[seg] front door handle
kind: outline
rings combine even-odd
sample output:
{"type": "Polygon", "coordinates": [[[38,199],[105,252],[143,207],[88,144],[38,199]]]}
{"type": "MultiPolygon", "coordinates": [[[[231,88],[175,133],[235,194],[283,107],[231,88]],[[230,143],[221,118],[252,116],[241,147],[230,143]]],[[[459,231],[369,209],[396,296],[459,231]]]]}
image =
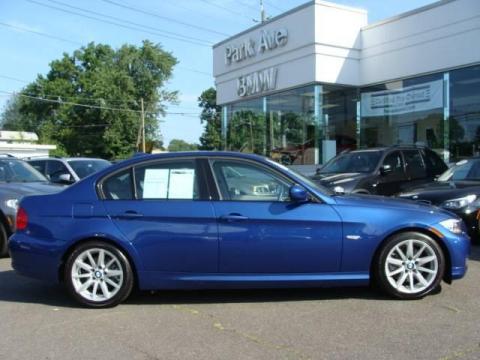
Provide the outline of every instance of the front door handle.
{"type": "Polygon", "coordinates": [[[224,215],[220,217],[220,220],[228,222],[247,221],[249,218],[240,214],[236,213],[231,213],[233,214],[224,215]]]}
{"type": "Polygon", "coordinates": [[[143,214],[137,212],[133,210],[127,210],[118,216],[118,217],[123,218],[139,218],[143,217],[143,214]]]}

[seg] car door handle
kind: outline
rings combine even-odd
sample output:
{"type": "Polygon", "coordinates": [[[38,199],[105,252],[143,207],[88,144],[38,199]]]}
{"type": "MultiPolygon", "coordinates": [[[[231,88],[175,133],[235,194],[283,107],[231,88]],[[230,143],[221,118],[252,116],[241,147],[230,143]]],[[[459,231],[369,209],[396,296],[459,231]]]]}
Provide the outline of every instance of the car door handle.
{"type": "Polygon", "coordinates": [[[118,217],[123,218],[139,218],[143,217],[143,214],[137,212],[132,210],[129,210],[122,213],[123,214],[118,215],[118,217]]]}
{"type": "Polygon", "coordinates": [[[228,222],[247,221],[249,218],[240,214],[234,213],[231,214],[220,216],[220,220],[228,222]]]}

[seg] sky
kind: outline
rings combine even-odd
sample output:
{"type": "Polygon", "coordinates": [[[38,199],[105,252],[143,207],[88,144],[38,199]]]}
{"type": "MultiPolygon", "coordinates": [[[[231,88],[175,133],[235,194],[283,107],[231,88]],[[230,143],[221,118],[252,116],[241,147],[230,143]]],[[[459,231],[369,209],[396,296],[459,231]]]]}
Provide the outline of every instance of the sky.
{"type": "MultiPolygon", "coordinates": [[[[175,138],[197,143],[203,129],[199,119],[198,96],[206,89],[215,85],[212,75],[212,45],[228,37],[255,25],[254,19],[259,19],[259,0],[25,0],[0,0],[0,112],[4,109],[6,102],[13,92],[21,90],[27,83],[35,80],[38,74],[47,74],[50,61],[60,58],[64,52],[69,53],[90,42],[104,43],[116,48],[126,43],[140,45],[144,38],[161,44],[164,50],[171,52],[179,61],[170,80],[166,85],[168,90],[179,90],[179,104],[168,107],[166,117],[161,120],[160,127],[165,145],[175,138]]],[[[335,0],[336,3],[366,9],[371,23],[435,2],[431,0],[335,0]]],[[[268,16],[275,16],[308,1],[304,0],[264,0],[265,9],[268,16]]]]}

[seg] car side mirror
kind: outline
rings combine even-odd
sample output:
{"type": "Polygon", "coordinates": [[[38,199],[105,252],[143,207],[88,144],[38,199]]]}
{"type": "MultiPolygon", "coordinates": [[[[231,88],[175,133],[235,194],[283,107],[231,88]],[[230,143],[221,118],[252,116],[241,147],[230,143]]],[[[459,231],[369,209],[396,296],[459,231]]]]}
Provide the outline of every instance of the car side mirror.
{"type": "Polygon", "coordinates": [[[381,175],[386,175],[392,172],[393,170],[391,165],[386,164],[384,165],[380,168],[380,171],[381,175]]]}
{"type": "Polygon", "coordinates": [[[298,185],[294,185],[290,187],[289,191],[290,199],[294,202],[298,203],[307,202],[309,199],[308,192],[302,187],[298,185]]]}
{"type": "Polygon", "coordinates": [[[71,174],[65,173],[64,174],[60,174],[58,177],[58,182],[60,183],[67,184],[71,184],[75,181],[72,178],[71,174]]]}

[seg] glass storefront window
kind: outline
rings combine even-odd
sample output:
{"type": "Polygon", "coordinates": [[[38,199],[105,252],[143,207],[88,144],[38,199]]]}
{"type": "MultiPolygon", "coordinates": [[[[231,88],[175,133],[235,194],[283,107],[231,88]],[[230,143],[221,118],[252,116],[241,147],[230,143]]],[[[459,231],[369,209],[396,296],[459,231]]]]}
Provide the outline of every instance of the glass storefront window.
{"type": "Polygon", "coordinates": [[[227,139],[227,150],[232,151],[236,151],[266,155],[266,134],[265,117],[262,98],[255,99],[244,101],[228,106],[227,115],[227,129],[226,133],[227,139]]]}
{"type": "Polygon", "coordinates": [[[329,85],[323,85],[320,100],[320,117],[322,118],[323,130],[321,141],[322,147],[322,153],[321,159],[324,164],[331,158],[340,153],[347,150],[354,150],[357,148],[356,131],[356,115],[357,89],[353,88],[329,85]]]}
{"type": "Polygon", "coordinates": [[[480,65],[465,68],[361,88],[322,84],[311,85],[253,99],[243,100],[224,107],[224,133],[227,150],[249,152],[265,155],[285,165],[308,165],[325,163],[331,158],[345,150],[397,145],[421,145],[429,147],[445,159],[452,161],[480,154],[480,65]]]}
{"type": "Polygon", "coordinates": [[[443,156],[444,148],[444,124],[443,73],[426,76],[369,87],[361,90],[361,106],[360,143],[362,147],[370,147],[413,144],[427,146],[443,156]]]}
{"type": "Polygon", "coordinates": [[[475,155],[480,155],[480,65],[468,68],[454,70],[450,72],[450,115],[449,121],[450,153],[454,161],[475,155]]]}
{"type": "Polygon", "coordinates": [[[314,97],[314,85],[301,88],[266,97],[267,112],[268,154],[271,158],[285,165],[315,164],[317,148],[318,127],[316,125],[314,113],[315,98],[314,97]]]}

